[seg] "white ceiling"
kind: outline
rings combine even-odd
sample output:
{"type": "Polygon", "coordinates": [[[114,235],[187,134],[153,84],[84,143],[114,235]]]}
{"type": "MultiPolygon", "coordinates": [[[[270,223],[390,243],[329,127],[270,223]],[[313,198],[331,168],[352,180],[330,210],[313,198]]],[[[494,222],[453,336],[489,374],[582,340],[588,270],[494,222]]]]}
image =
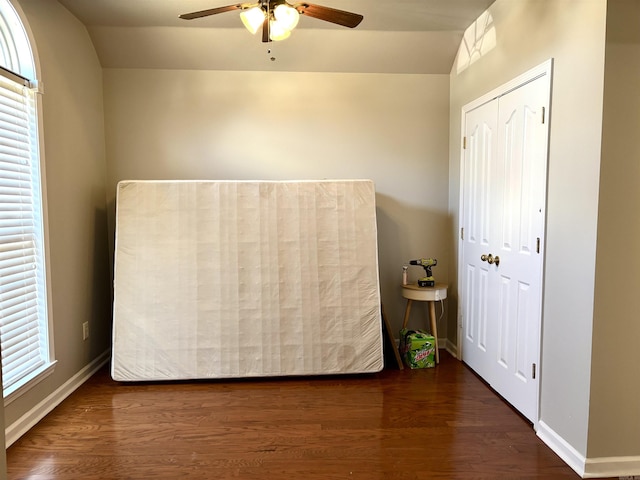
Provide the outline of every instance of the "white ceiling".
{"type": "Polygon", "coordinates": [[[354,30],[304,16],[288,41],[263,44],[259,35],[254,37],[244,29],[236,11],[188,21],[179,19],[179,14],[232,4],[229,0],[57,0],[87,26],[103,68],[141,68],[298,71],[401,73],[449,73],[463,32],[494,0],[317,0],[317,4],[363,14],[365,20],[354,30]]]}

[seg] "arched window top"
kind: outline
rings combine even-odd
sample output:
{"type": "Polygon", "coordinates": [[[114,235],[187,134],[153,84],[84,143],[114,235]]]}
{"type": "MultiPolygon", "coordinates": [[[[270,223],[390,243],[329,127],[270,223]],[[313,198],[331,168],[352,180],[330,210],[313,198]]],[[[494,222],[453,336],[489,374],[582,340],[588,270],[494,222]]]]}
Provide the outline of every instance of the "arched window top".
{"type": "Polygon", "coordinates": [[[28,36],[21,19],[14,7],[8,0],[0,0],[0,66],[29,80],[36,81],[36,72],[34,59],[28,36]]]}

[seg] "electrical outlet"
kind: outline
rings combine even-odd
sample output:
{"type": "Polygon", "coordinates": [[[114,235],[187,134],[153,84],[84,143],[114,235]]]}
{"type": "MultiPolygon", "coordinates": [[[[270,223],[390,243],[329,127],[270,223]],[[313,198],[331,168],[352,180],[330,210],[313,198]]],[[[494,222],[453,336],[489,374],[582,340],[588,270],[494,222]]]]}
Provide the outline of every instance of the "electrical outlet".
{"type": "Polygon", "coordinates": [[[82,324],[83,340],[87,340],[89,337],[89,322],[87,321],[82,324]]]}

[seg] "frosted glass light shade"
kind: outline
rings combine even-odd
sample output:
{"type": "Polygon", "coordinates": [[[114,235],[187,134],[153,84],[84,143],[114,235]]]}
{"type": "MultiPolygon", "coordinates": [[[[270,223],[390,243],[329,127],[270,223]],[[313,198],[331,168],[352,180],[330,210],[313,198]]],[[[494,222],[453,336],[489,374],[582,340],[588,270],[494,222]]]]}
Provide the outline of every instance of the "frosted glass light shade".
{"type": "Polygon", "coordinates": [[[278,21],[270,20],[270,39],[274,41],[279,41],[287,39],[291,34],[290,30],[283,28],[278,21]]]}
{"type": "Polygon", "coordinates": [[[240,14],[241,19],[246,28],[254,35],[262,25],[265,19],[265,12],[259,7],[254,7],[246,10],[243,10],[240,14]]]}
{"type": "Polygon", "coordinates": [[[294,8],[286,4],[278,4],[274,10],[274,16],[279,25],[284,29],[289,31],[293,29],[297,26],[299,19],[299,12],[294,8]]]}

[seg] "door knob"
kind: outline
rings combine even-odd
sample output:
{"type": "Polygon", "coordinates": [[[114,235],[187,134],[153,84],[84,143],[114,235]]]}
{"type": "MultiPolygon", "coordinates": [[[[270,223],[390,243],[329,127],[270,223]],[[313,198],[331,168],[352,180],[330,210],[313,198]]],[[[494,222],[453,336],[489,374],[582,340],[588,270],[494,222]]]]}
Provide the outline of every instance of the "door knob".
{"type": "Polygon", "coordinates": [[[486,255],[482,253],[481,257],[481,261],[485,261],[489,263],[490,265],[495,263],[497,265],[495,266],[499,266],[500,261],[500,257],[499,256],[495,256],[495,257],[491,254],[486,255]]]}

